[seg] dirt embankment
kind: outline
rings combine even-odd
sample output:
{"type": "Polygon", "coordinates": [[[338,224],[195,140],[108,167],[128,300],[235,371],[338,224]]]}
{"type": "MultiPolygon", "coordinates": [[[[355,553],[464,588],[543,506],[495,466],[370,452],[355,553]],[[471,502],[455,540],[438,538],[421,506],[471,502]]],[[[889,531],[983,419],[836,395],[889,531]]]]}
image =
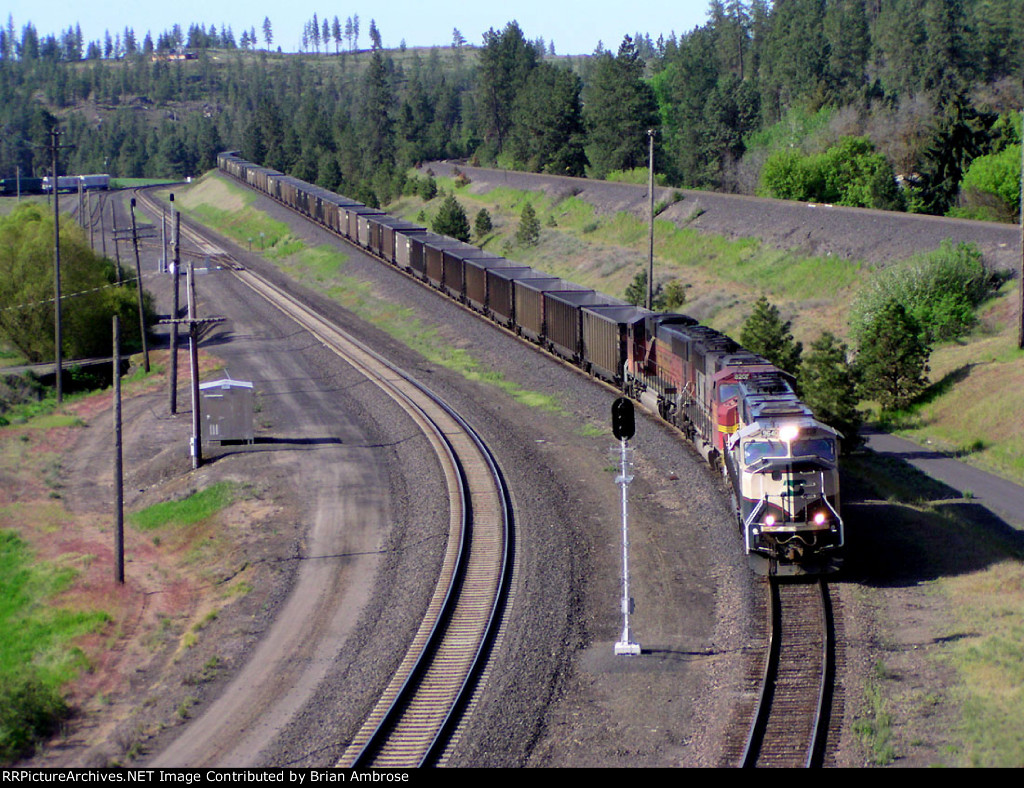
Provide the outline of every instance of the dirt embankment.
{"type": "MultiPolygon", "coordinates": [[[[1020,265],[1020,229],[1012,225],[853,208],[659,187],[655,196],[656,202],[677,200],[658,216],[680,226],[730,238],[757,238],[775,247],[816,256],[833,256],[875,264],[891,262],[934,249],[947,239],[957,243],[973,243],[980,249],[987,264],[994,268],[1016,270],[1020,265]]],[[[472,167],[445,162],[432,162],[424,166],[440,176],[453,177],[456,166],[471,180],[470,192],[483,194],[498,186],[527,190],[540,190],[556,198],[575,196],[593,205],[600,215],[626,211],[645,218],[649,209],[646,186],[472,167]]]]}

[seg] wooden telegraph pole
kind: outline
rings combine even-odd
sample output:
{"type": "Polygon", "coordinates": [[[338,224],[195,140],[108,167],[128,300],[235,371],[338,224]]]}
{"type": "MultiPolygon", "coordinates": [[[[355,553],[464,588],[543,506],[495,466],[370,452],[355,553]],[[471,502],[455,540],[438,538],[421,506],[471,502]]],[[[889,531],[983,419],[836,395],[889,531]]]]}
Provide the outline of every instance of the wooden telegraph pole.
{"type": "MultiPolygon", "coordinates": [[[[173,261],[170,268],[173,279],[173,300],[170,342],[170,398],[169,409],[172,416],[177,413],[178,346],[178,321],[180,311],[179,294],[180,244],[180,214],[174,213],[173,218],[174,227],[173,234],[173,261]]],[[[173,193],[170,198],[173,200],[173,193]]]]}
{"type": "Polygon", "coordinates": [[[54,300],[55,306],[55,360],[56,394],[57,403],[62,404],[62,329],[60,260],[58,174],[59,128],[55,125],[51,132],[52,173],[51,190],[53,195],[54,217],[54,224],[55,296],[54,300]]]}
{"type": "Polygon", "coordinates": [[[1020,220],[1020,250],[1021,260],[1019,290],[1019,318],[1018,349],[1024,349],[1024,109],[1021,113],[1022,160],[1021,165],[1021,198],[1019,206],[1020,220]]]}
{"type": "Polygon", "coordinates": [[[146,332],[144,316],[143,291],[135,212],[136,201],[133,197],[130,202],[132,229],[132,239],[134,251],[138,306],[140,325],[140,331],[144,361],[144,369],[146,373],[150,373],[150,362],[146,336],[146,332]]]}
{"type": "Polygon", "coordinates": [[[115,444],[114,481],[116,494],[115,513],[115,581],[120,584],[124,584],[124,564],[123,531],[124,516],[123,497],[122,434],[120,347],[120,319],[116,314],[113,318],[113,374],[114,396],[114,426],[115,444]]]}
{"type": "Polygon", "coordinates": [[[649,232],[647,289],[646,306],[647,310],[653,310],[653,296],[654,288],[653,281],[654,277],[653,268],[654,233],[654,141],[655,129],[648,129],[647,133],[649,138],[649,179],[648,183],[649,191],[649,232]]]}
{"type": "Polygon", "coordinates": [[[192,427],[191,452],[193,469],[198,469],[202,462],[198,349],[199,331],[202,326],[224,322],[225,318],[221,317],[200,318],[196,317],[196,307],[194,273],[194,264],[190,262],[187,270],[186,291],[188,310],[188,317],[183,319],[175,317],[160,321],[161,324],[186,324],[189,328],[189,344],[192,404],[192,427]]]}

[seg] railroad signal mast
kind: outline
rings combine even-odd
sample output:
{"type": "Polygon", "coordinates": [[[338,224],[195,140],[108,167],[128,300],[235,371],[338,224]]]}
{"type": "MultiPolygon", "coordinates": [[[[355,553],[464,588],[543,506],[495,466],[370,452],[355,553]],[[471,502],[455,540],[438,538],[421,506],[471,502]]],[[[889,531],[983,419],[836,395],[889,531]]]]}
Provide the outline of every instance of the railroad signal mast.
{"type": "Polygon", "coordinates": [[[620,475],[615,479],[621,488],[621,502],[623,577],[622,581],[623,593],[621,606],[623,618],[623,627],[621,639],[614,646],[615,655],[637,656],[641,654],[641,646],[632,639],[629,619],[633,604],[629,589],[628,528],[628,486],[633,478],[629,473],[630,453],[627,442],[635,435],[635,419],[633,402],[627,398],[619,397],[612,405],[612,427],[614,437],[619,440],[620,463],[620,475]]]}

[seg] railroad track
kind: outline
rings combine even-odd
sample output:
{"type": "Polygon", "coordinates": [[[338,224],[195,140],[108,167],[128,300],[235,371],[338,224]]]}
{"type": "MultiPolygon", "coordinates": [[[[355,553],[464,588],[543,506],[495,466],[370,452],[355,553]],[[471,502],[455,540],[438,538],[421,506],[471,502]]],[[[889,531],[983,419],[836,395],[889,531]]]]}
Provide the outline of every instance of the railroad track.
{"type": "MultiPolygon", "coordinates": [[[[470,707],[472,695],[485,668],[486,657],[495,637],[507,590],[510,562],[511,515],[508,492],[494,457],[471,427],[437,396],[286,292],[216,249],[216,261],[232,269],[238,279],[290,316],[394,399],[420,427],[433,446],[446,477],[450,525],[445,559],[426,615],[393,679],[356,736],[350,741],[338,766],[409,768],[435,764],[443,757],[460,717],[470,707]]],[[[208,252],[211,243],[193,229],[182,226],[182,234],[208,252]]],[[[147,194],[144,200],[155,208],[147,194]]]]}
{"type": "Polygon", "coordinates": [[[827,732],[829,728],[835,670],[835,639],[831,600],[827,584],[822,580],[812,583],[783,583],[773,579],[769,581],[769,649],[761,691],[742,761],[743,767],[819,767],[823,765],[827,732]]]}

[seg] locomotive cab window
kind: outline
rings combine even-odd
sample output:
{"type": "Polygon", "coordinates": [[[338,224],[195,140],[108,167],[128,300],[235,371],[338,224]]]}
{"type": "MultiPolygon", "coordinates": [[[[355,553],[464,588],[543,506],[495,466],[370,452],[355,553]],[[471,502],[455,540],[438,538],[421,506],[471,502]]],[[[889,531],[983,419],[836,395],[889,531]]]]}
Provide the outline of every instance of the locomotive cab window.
{"type": "Polygon", "coordinates": [[[739,396],[740,390],[739,386],[736,384],[724,384],[719,387],[719,402],[724,403],[734,398],[739,396]]]}
{"type": "Polygon", "coordinates": [[[810,456],[819,457],[833,463],[836,458],[836,445],[834,440],[830,438],[818,438],[814,439],[797,440],[793,444],[793,456],[798,457],[805,457],[810,456]]]}
{"type": "Polygon", "coordinates": [[[743,444],[743,455],[745,464],[750,465],[757,462],[762,459],[766,458],[783,457],[787,456],[786,446],[782,441],[760,440],[752,440],[743,444]]]}

